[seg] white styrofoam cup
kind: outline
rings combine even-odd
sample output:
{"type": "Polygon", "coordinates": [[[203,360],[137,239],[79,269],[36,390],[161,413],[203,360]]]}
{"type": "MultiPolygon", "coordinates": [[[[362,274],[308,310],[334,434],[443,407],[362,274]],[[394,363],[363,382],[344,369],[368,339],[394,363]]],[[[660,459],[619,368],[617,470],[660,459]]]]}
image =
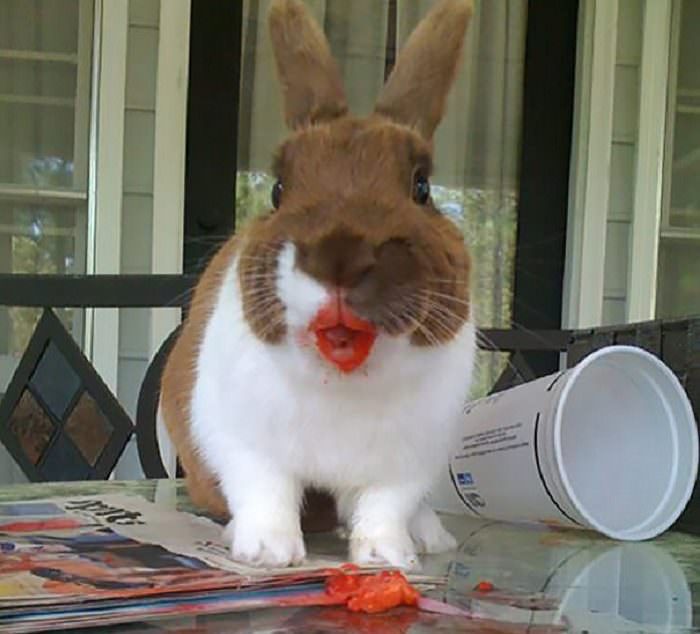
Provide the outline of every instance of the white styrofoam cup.
{"type": "Polygon", "coordinates": [[[541,378],[470,403],[464,410],[461,442],[449,459],[449,468],[431,493],[430,500],[436,510],[451,513],[465,513],[484,518],[531,522],[592,529],[619,540],[641,540],[655,537],[669,528],[683,511],[692,493],[698,471],[698,432],[691,405],[678,379],[660,359],[638,347],[610,346],[594,352],[571,369],[541,378]]]}

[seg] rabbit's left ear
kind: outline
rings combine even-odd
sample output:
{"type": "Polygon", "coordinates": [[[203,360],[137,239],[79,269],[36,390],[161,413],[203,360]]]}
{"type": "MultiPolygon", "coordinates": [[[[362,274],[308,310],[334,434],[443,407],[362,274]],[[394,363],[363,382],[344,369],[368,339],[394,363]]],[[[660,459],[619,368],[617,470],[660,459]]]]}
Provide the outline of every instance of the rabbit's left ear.
{"type": "Polygon", "coordinates": [[[298,0],[274,0],[270,8],[268,21],[278,75],[283,87],[285,119],[288,126],[292,129],[321,121],[334,119],[347,113],[347,103],[338,66],[332,56],[326,37],[302,2],[298,0]]]}
{"type": "Polygon", "coordinates": [[[405,125],[415,128],[426,140],[430,140],[443,115],[448,94],[454,80],[460,59],[465,35],[473,10],[472,0],[440,0],[418,25],[399,54],[394,68],[377,101],[375,112],[405,125]]]}

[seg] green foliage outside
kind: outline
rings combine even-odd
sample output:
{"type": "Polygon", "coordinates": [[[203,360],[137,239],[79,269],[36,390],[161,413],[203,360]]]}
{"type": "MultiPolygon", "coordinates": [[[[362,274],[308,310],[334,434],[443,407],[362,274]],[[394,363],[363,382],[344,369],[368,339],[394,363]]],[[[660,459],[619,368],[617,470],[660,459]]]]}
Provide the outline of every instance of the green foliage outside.
{"type": "MultiPolygon", "coordinates": [[[[11,255],[10,272],[30,274],[59,274],[66,273],[66,255],[75,253],[74,240],[67,229],[56,222],[56,214],[48,210],[31,209],[14,209],[12,224],[20,230],[11,237],[11,255]]],[[[20,356],[25,349],[41,315],[41,309],[24,307],[14,307],[7,309],[10,325],[9,339],[5,346],[8,353],[20,356]]],[[[54,310],[70,333],[73,329],[75,309],[58,309],[54,310]]]]}

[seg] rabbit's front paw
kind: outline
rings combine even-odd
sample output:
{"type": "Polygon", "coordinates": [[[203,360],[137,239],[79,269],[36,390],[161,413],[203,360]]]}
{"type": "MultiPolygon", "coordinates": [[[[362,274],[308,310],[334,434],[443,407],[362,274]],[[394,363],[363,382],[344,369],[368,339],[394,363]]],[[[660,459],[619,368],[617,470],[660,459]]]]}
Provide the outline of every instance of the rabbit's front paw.
{"type": "Polygon", "coordinates": [[[350,544],[352,561],[360,565],[384,566],[388,565],[408,570],[420,570],[420,564],[411,539],[405,532],[397,531],[387,531],[387,532],[371,535],[353,534],[350,544]]]}
{"type": "Polygon", "coordinates": [[[445,529],[436,513],[429,507],[425,503],[421,505],[409,524],[409,530],[419,552],[427,554],[434,554],[441,553],[453,550],[457,548],[457,542],[453,536],[445,529]]]}
{"type": "Polygon", "coordinates": [[[302,563],[305,557],[305,548],[302,533],[298,527],[281,525],[271,526],[249,521],[236,522],[234,518],[226,528],[226,533],[231,543],[231,553],[234,560],[250,566],[269,568],[282,568],[302,563]]]}

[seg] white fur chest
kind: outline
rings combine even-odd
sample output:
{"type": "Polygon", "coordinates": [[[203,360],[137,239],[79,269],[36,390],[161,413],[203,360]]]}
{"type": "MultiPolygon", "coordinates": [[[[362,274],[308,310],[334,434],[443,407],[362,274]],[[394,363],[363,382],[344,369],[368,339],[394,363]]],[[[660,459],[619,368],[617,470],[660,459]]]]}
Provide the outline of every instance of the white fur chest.
{"type": "Polygon", "coordinates": [[[206,330],[196,363],[197,375],[192,401],[192,431],[196,444],[209,467],[222,479],[230,465],[248,451],[264,457],[270,467],[305,482],[341,489],[412,479],[428,484],[447,459],[447,445],[453,440],[459,412],[469,387],[474,350],[474,328],[468,323],[451,343],[440,347],[412,347],[406,338],[379,337],[364,370],[343,376],[320,359],[312,345],[302,345],[297,332],[319,306],[323,295],[308,278],[300,280],[286,256],[279,259],[279,295],[287,307],[288,340],[278,345],[266,345],[255,337],[243,315],[235,262],[228,272],[206,330]]]}

